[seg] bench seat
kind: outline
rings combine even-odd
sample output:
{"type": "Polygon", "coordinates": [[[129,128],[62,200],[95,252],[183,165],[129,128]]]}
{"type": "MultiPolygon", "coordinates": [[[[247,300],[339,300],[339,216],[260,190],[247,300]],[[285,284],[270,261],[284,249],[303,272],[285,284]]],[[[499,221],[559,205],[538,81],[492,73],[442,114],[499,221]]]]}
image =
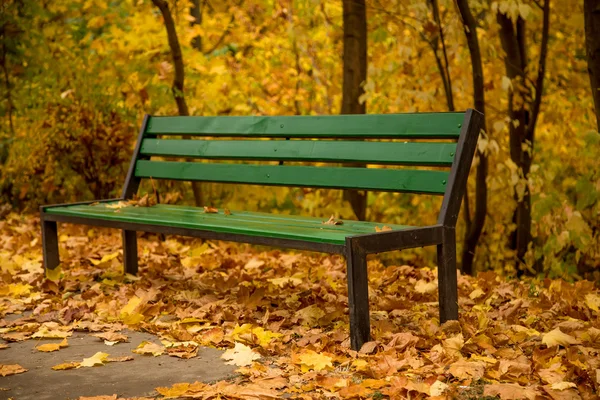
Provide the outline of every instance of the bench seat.
{"type": "Polygon", "coordinates": [[[385,226],[395,230],[407,229],[409,226],[360,221],[346,220],[340,225],[332,225],[324,224],[324,219],[312,217],[232,210],[230,215],[225,215],[221,208],[218,213],[205,213],[202,208],[176,205],[166,205],[160,204],[149,207],[129,206],[120,207],[120,201],[61,206],[45,208],[46,213],[52,215],[155,225],[200,230],[209,230],[215,232],[253,236],[264,236],[281,239],[288,239],[345,246],[346,237],[377,232],[385,226]]]}

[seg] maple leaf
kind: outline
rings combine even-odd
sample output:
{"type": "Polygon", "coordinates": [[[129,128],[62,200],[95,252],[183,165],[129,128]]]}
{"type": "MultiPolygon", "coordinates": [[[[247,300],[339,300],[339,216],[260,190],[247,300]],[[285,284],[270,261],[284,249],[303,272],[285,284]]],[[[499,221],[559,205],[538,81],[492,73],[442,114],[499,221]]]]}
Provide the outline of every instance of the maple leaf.
{"type": "Polygon", "coordinates": [[[152,355],[156,357],[161,355],[165,352],[165,348],[161,345],[152,342],[144,341],[133,350],[132,352],[143,355],[152,355]]]}
{"type": "Polygon", "coordinates": [[[65,370],[78,368],[80,365],[80,363],[78,362],[70,362],[66,363],[63,363],[56,365],[51,368],[54,370],[65,370]]]}
{"type": "Polygon", "coordinates": [[[86,367],[103,366],[106,361],[109,355],[106,353],[100,352],[96,352],[93,356],[86,358],[84,358],[82,362],[80,362],[78,367],[76,368],[82,367],[86,367]]]}
{"type": "Polygon", "coordinates": [[[176,398],[180,397],[185,394],[186,394],[191,385],[190,383],[174,383],[170,388],[166,387],[159,387],[155,388],[156,391],[167,399],[172,398],[176,398]]]}
{"type": "Polygon", "coordinates": [[[130,356],[120,356],[118,357],[110,357],[106,358],[106,362],[120,362],[133,361],[134,359],[134,357],[130,356]]]}
{"type": "Polygon", "coordinates": [[[68,343],[66,337],[62,342],[58,343],[49,344],[45,344],[36,346],[36,350],[43,352],[51,352],[59,350],[61,348],[68,347],[68,343]]]}
{"type": "Polygon", "coordinates": [[[438,380],[436,380],[430,387],[429,391],[431,396],[441,396],[449,387],[450,386],[438,380]]]}
{"type": "Polygon", "coordinates": [[[50,329],[45,326],[43,326],[30,337],[34,338],[38,338],[57,339],[63,339],[71,336],[72,332],[68,331],[64,331],[56,329],[50,329]]]}
{"type": "Polygon", "coordinates": [[[475,380],[480,379],[483,377],[485,369],[485,363],[481,362],[472,362],[462,359],[451,364],[449,368],[449,373],[459,379],[468,379],[470,378],[475,380]]]}
{"type": "Polygon", "coordinates": [[[573,337],[569,335],[564,333],[558,328],[557,328],[543,335],[542,339],[542,343],[549,347],[556,346],[560,345],[564,347],[568,347],[572,345],[580,344],[580,341],[573,337]]]}
{"type": "Polygon", "coordinates": [[[539,391],[533,387],[524,387],[517,384],[512,384],[504,383],[502,384],[492,384],[484,386],[484,396],[499,396],[503,400],[519,400],[523,399],[534,400],[540,395],[539,391]]]}
{"type": "Polygon", "coordinates": [[[182,345],[180,346],[172,347],[166,350],[168,355],[184,359],[189,359],[197,356],[198,352],[198,346],[192,345],[182,345]]]}
{"type": "Polygon", "coordinates": [[[6,377],[4,376],[6,376],[18,374],[26,372],[28,370],[17,364],[0,364],[0,376],[6,377]]]}
{"type": "Polygon", "coordinates": [[[586,294],[585,301],[585,302],[588,307],[592,310],[598,312],[600,311],[600,296],[597,295],[592,293],[586,294]]]}
{"type": "Polygon", "coordinates": [[[438,285],[436,281],[431,281],[429,282],[425,280],[421,279],[415,284],[415,288],[414,288],[417,293],[424,294],[431,293],[435,292],[438,288],[438,285]]]}
{"type": "Polygon", "coordinates": [[[390,227],[385,225],[381,227],[376,226],[375,229],[376,232],[381,232],[390,231],[394,230],[390,227]]]}
{"type": "Polygon", "coordinates": [[[249,347],[241,343],[236,342],[233,349],[229,349],[225,351],[221,358],[228,360],[225,364],[241,366],[240,367],[252,365],[254,361],[259,359],[262,357],[255,352],[249,347]]]}
{"type": "Polygon", "coordinates": [[[105,341],[104,342],[104,343],[110,346],[114,345],[121,342],[128,342],[128,338],[126,335],[116,332],[106,332],[102,333],[94,334],[91,336],[97,337],[105,341]]]}
{"type": "Polygon", "coordinates": [[[204,213],[218,213],[218,209],[213,207],[205,206],[202,208],[204,209],[204,213]]]}
{"type": "Polygon", "coordinates": [[[301,367],[302,372],[308,372],[309,370],[320,371],[333,368],[332,359],[331,357],[324,354],[318,353],[312,350],[305,350],[297,355],[298,360],[301,367]]]}

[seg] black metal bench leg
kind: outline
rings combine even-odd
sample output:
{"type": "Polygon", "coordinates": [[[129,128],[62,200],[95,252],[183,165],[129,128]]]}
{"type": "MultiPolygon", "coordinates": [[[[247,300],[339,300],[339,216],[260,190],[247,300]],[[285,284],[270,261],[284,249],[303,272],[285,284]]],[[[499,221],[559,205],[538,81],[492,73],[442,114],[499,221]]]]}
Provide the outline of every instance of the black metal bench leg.
{"type": "Polygon", "coordinates": [[[59,252],[57,229],[57,221],[48,221],[42,220],[42,235],[43,257],[45,269],[52,270],[58,267],[60,263],[59,252]]]}
{"type": "Polygon", "coordinates": [[[370,325],[369,314],[368,291],[368,279],[366,253],[355,244],[357,243],[347,239],[346,245],[347,276],[350,325],[351,348],[358,351],[364,343],[370,341],[370,325]]]}
{"type": "Polygon", "coordinates": [[[123,260],[125,268],[125,272],[134,275],[136,275],[138,271],[138,265],[137,242],[136,231],[122,230],[123,244],[123,260]]]}
{"type": "Polygon", "coordinates": [[[437,246],[438,269],[438,284],[439,296],[440,318],[440,324],[450,320],[458,320],[458,303],[457,280],[456,257],[456,241],[455,230],[451,228],[444,228],[442,239],[442,244],[437,246]]]}

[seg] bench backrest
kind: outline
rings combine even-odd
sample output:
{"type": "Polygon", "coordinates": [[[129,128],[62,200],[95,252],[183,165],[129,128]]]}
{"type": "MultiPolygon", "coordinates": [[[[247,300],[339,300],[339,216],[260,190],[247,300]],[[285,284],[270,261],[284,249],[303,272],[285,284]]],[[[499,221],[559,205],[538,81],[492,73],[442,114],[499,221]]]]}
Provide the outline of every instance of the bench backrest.
{"type": "Polygon", "coordinates": [[[445,195],[439,222],[456,222],[456,217],[447,213],[457,215],[478,136],[481,116],[476,110],[457,113],[430,113],[366,115],[304,116],[280,116],[168,117],[146,116],[140,134],[125,186],[123,196],[128,199],[136,193],[141,178],[165,179],[250,184],[312,187],[435,194],[445,195]],[[408,166],[408,168],[359,168],[356,163],[372,166],[408,166]],[[224,160],[251,161],[255,163],[223,163],[224,160]],[[328,163],[320,166],[298,165],[298,163],[328,163]],[[153,160],[150,156],[161,156],[162,160],[153,160]],[[195,162],[190,159],[210,160],[207,162],[195,162]],[[343,167],[350,162],[355,167],[343,167]],[[172,157],[175,161],[164,161],[172,157]]]}

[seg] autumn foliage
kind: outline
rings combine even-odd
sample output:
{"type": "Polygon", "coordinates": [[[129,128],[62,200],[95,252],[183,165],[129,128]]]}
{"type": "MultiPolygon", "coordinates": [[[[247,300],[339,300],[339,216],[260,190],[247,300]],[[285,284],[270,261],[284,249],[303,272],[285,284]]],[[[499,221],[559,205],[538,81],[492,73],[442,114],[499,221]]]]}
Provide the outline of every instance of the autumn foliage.
{"type": "MultiPolygon", "coordinates": [[[[10,214],[0,225],[0,311],[5,314],[29,312],[18,319],[0,320],[0,336],[9,346],[16,341],[37,340],[36,351],[62,353],[74,331],[87,332],[106,342],[106,350],[77,359],[63,359],[52,368],[58,371],[74,368],[100,367],[113,362],[128,362],[136,369],[131,357],[111,357],[112,347],[128,339],[121,331],[126,328],[157,334],[157,341],[136,343],[133,352],[144,356],[196,358],[199,345],[225,349],[223,361],[237,366],[239,375],[232,380],[209,383],[181,382],[155,390],[166,398],[234,399],[319,398],[360,399],[453,398],[550,399],[592,398],[600,389],[600,293],[591,282],[567,283],[563,280],[533,279],[507,281],[491,271],[474,277],[459,276],[460,320],[439,325],[436,270],[395,264],[384,266],[377,258],[369,262],[370,301],[372,305],[372,339],[357,352],[349,348],[345,263],[340,257],[315,254],[257,250],[245,246],[171,238],[161,242],[155,235],[144,235],[140,244],[140,277],[124,275],[117,232],[101,229],[67,226],[60,238],[65,254],[63,267],[44,275],[37,230],[39,220],[10,214]]],[[[1,376],[29,372],[21,365],[0,365],[1,376]]]]}

